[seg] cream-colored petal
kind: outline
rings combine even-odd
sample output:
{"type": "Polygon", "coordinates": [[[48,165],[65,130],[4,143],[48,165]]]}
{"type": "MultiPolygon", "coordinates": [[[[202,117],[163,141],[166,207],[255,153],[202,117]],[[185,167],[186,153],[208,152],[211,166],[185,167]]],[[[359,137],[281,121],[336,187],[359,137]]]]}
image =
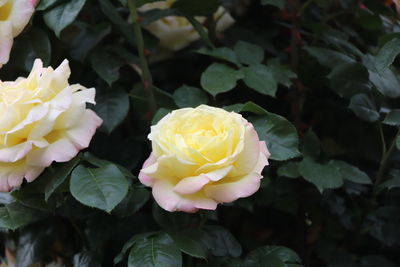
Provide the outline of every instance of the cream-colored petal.
{"type": "Polygon", "coordinates": [[[11,147],[7,147],[0,149],[0,162],[15,162],[23,158],[31,151],[32,147],[32,143],[30,142],[25,142],[11,147]]]}
{"type": "Polygon", "coordinates": [[[12,27],[11,22],[7,21],[0,21],[0,68],[5,64],[7,63],[9,59],[9,55],[12,47],[13,42],[12,27]]]}
{"type": "Polygon", "coordinates": [[[37,149],[31,152],[27,156],[27,164],[40,167],[48,167],[53,161],[58,162],[66,162],[70,160],[77,155],[79,151],[75,145],[67,138],[63,138],[51,144],[45,148],[37,149]]]}
{"type": "Polygon", "coordinates": [[[205,185],[210,182],[210,180],[207,176],[203,175],[199,175],[201,176],[194,176],[185,178],[181,180],[174,186],[173,190],[178,193],[184,195],[193,194],[201,190],[204,186],[205,185]]]}
{"type": "Polygon", "coordinates": [[[12,25],[13,36],[15,37],[15,36],[19,35],[28,23],[34,11],[35,1],[29,0],[13,0],[13,6],[9,17],[9,21],[11,21],[12,25]]]}
{"type": "Polygon", "coordinates": [[[95,114],[92,110],[88,109],[81,115],[80,121],[79,119],[77,123],[70,129],[66,131],[66,134],[75,145],[79,149],[83,149],[89,146],[89,144],[98,127],[102,124],[102,119],[95,114]]]}

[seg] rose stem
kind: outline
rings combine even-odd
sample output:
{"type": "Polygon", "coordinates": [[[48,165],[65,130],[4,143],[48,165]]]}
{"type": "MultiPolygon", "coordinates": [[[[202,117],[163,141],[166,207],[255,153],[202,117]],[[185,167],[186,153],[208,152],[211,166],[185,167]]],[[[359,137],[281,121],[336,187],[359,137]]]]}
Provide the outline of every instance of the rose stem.
{"type": "Polygon", "coordinates": [[[130,11],[131,16],[133,20],[133,27],[136,39],[136,43],[138,51],[140,66],[142,72],[141,79],[146,93],[148,98],[151,115],[154,115],[156,108],[156,103],[154,93],[153,83],[147,60],[146,59],[143,36],[140,24],[139,25],[140,18],[139,18],[136,5],[135,0],[128,0],[128,4],[130,11]]]}

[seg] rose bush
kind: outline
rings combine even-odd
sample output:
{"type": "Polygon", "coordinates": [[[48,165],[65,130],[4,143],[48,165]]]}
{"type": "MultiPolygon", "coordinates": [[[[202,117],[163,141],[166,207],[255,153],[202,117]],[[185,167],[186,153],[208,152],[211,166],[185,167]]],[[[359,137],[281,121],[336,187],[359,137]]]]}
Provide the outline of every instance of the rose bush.
{"type": "Polygon", "coordinates": [[[66,60],[55,70],[50,67],[44,68],[41,60],[36,60],[30,74],[27,78],[19,78],[15,81],[0,81],[0,191],[7,191],[22,184],[23,178],[30,182],[40,175],[52,162],[65,162],[71,160],[82,149],[87,147],[98,126],[103,122],[92,110],[86,108],[86,103],[94,104],[95,88],[88,89],[78,84],[69,84],[70,69],[66,60]]]}
{"type": "Polygon", "coordinates": [[[231,202],[239,198],[249,196],[256,192],[260,186],[261,172],[268,163],[269,152],[264,141],[260,141],[254,127],[239,114],[204,105],[194,108],[186,108],[173,111],[160,120],[156,125],[152,126],[149,138],[152,142],[152,153],[145,163],[139,175],[140,181],[144,184],[152,187],[153,196],[159,205],[169,211],[177,211],[194,212],[200,209],[214,210],[218,203],[231,202]]]}
{"type": "Polygon", "coordinates": [[[20,34],[28,23],[34,11],[37,0],[1,0],[0,3],[0,69],[2,65],[7,63],[9,59],[9,55],[13,44],[13,38],[20,34]]]}
{"type": "MultiPolygon", "coordinates": [[[[200,38],[200,36],[189,21],[185,17],[172,16],[168,16],[151,23],[145,27],[160,40],[160,46],[169,50],[174,51],[180,50],[188,45],[192,42],[200,38]]],[[[217,22],[216,27],[216,32],[219,33],[231,26],[234,22],[234,20],[228,12],[221,6],[214,14],[214,18],[217,22]]],[[[166,1],[159,1],[143,5],[139,10],[144,12],[156,9],[165,9],[170,8],[176,0],[168,0],[166,1]]],[[[195,19],[201,23],[205,22],[206,17],[196,17],[195,19]]]]}
{"type": "Polygon", "coordinates": [[[29,1],[0,0],[0,52],[10,60],[0,68],[0,187],[0,194],[0,266],[28,267],[55,264],[71,267],[106,266],[124,267],[147,266],[176,267],[268,266],[325,267],[397,267],[400,262],[400,81],[400,27],[399,0],[175,0],[41,0],[36,3],[34,16],[29,20],[33,7],[29,1]],[[57,66],[65,59],[69,60],[55,70],[42,67],[38,57],[45,66],[57,66]],[[13,25],[19,27],[19,35],[14,38],[13,25]]]}

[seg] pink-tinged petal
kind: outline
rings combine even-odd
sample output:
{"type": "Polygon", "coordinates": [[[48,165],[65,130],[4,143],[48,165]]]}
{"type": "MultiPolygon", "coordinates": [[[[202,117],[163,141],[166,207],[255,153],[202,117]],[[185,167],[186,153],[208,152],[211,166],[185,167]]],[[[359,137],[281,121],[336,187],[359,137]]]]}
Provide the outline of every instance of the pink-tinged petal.
{"type": "Polygon", "coordinates": [[[261,141],[260,144],[260,153],[258,161],[253,171],[254,172],[261,174],[261,173],[265,166],[269,165],[268,160],[268,159],[270,155],[267,149],[266,145],[264,141],[261,141]]]}
{"type": "MultiPolygon", "coordinates": [[[[140,172],[138,177],[141,183],[147,186],[152,186],[154,181],[155,180],[141,171],[140,172]]],[[[158,160],[152,152],[149,157],[144,163],[142,168],[146,168],[151,165],[152,165],[158,160]]]]}
{"type": "Polygon", "coordinates": [[[234,163],[234,167],[229,175],[229,176],[235,176],[233,177],[245,175],[253,170],[255,165],[258,161],[260,147],[258,135],[253,126],[249,122],[246,126],[244,137],[244,146],[238,157],[236,162],[234,163]]]}
{"type": "Polygon", "coordinates": [[[254,172],[259,173],[257,174],[261,174],[265,166],[266,166],[270,163],[268,163],[268,159],[266,158],[265,154],[261,153],[260,152],[258,161],[253,171],[254,172]]]}
{"type": "Polygon", "coordinates": [[[201,190],[204,186],[205,185],[210,182],[210,180],[207,176],[203,175],[199,175],[201,176],[194,176],[185,178],[180,181],[174,186],[173,190],[178,193],[181,194],[187,195],[189,194],[193,194],[201,190]]]}
{"type": "Polygon", "coordinates": [[[77,155],[79,151],[76,147],[71,141],[66,138],[63,138],[49,145],[48,147],[34,150],[27,155],[27,161],[29,165],[41,167],[48,167],[53,161],[58,162],[66,162],[70,160],[77,155]]]}
{"type": "Polygon", "coordinates": [[[259,189],[260,185],[260,179],[263,177],[257,173],[251,173],[242,177],[238,177],[234,180],[230,182],[213,184],[207,185],[204,188],[204,192],[206,196],[211,198],[218,202],[224,203],[225,202],[231,202],[239,198],[247,197],[255,193],[259,189]]]}
{"type": "Polygon", "coordinates": [[[13,35],[14,37],[20,34],[25,27],[28,23],[34,11],[34,2],[31,0],[14,0],[12,9],[8,19],[12,23],[12,27],[13,35]]]}
{"type": "Polygon", "coordinates": [[[8,177],[0,176],[0,192],[9,192],[11,189],[10,185],[8,183],[8,177]]]}
{"type": "Polygon", "coordinates": [[[16,187],[21,185],[26,171],[26,165],[25,160],[22,160],[17,162],[11,163],[0,163],[0,191],[5,192],[6,192],[10,191],[12,187],[16,187]]]}
{"type": "Polygon", "coordinates": [[[9,55],[12,47],[13,42],[12,27],[11,23],[7,21],[0,21],[0,68],[5,64],[7,63],[9,59],[9,55]]]}
{"type": "Polygon", "coordinates": [[[165,180],[157,180],[153,186],[153,195],[157,203],[164,209],[168,211],[182,211],[190,213],[196,212],[199,209],[215,210],[218,204],[213,200],[205,197],[197,196],[193,196],[183,197],[173,191],[173,185],[169,181],[165,180]]]}
{"type": "Polygon", "coordinates": [[[66,131],[66,133],[74,144],[79,148],[77,149],[83,149],[89,146],[89,144],[98,127],[103,123],[102,119],[95,114],[92,110],[88,109],[83,113],[81,118],[76,125],[75,125],[70,129],[66,131]]]}
{"type": "Polygon", "coordinates": [[[23,158],[31,151],[32,147],[32,143],[30,142],[26,142],[13,146],[0,149],[0,162],[15,162],[23,158]]]}

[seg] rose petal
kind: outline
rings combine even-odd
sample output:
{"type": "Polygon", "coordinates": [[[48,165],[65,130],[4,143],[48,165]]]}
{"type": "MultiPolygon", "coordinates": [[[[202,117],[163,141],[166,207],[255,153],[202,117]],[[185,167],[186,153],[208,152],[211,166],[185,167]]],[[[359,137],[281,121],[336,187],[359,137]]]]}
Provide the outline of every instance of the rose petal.
{"type": "Polygon", "coordinates": [[[77,155],[78,151],[77,147],[67,138],[63,138],[51,144],[45,148],[37,149],[31,152],[27,156],[27,161],[30,165],[44,167],[48,167],[53,161],[58,162],[66,162],[70,160],[77,155]]]}
{"type": "Polygon", "coordinates": [[[230,182],[219,183],[210,185],[206,185],[203,190],[206,196],[211,198],[218,202],[231,202],[237,199],[249,196],[255,193],[259,189],[260,185],[260,179],[263,177],[257,173],[251,173],[241,177],[237,177],[234,181],[230,182]]]}
{"type": "Polygon", "coordinates": [[[76,125],[72,128],[66,131],[66,134],[77,147],[78,149],[82,149],[88,147],[91,140],[97,129],[102,123],[102,119],[95,114],[92,110],[87,109],[84,113],[81,118],[76,125]]]}
{"type": "Polygon", "coordinates": [[[207,176],[203,175],[198,176],[189,177],[182,179],[179,183],[174,186],[173,190],[178,193],[181,194],[187,195],[188,194],[193,194],[199,191],[203,188],[203,186],[210,182],[210,180],[207,176]]]}
{"type": "Polygon", "coordinates": [[[175,192],[173,190],[173,185],[169,181],[165,180],[157,180],[154,184],[152,193],[157,203],[164,209],[168,211],[182,211],[191,213],[195,212],[199,209],[204,209],[213,210],[217,207],[217,203],[213,200],[208,198],[195,196],[191,198],[184,198],[175,192]]]}
{"type": "MultiPolygon", "coordinates": [[[[140,171],[138,177],[141,183],[142,183],[147,186],[152,186],[153,184],[154,179],[144,173],[145,172],[140,171]]],[[[149,157],[144,163],[142,169],[146,168],[151,165],[152,165],[156,162],[157,158],[155,157],[154,153],[151,153],[149,157]]]]}

